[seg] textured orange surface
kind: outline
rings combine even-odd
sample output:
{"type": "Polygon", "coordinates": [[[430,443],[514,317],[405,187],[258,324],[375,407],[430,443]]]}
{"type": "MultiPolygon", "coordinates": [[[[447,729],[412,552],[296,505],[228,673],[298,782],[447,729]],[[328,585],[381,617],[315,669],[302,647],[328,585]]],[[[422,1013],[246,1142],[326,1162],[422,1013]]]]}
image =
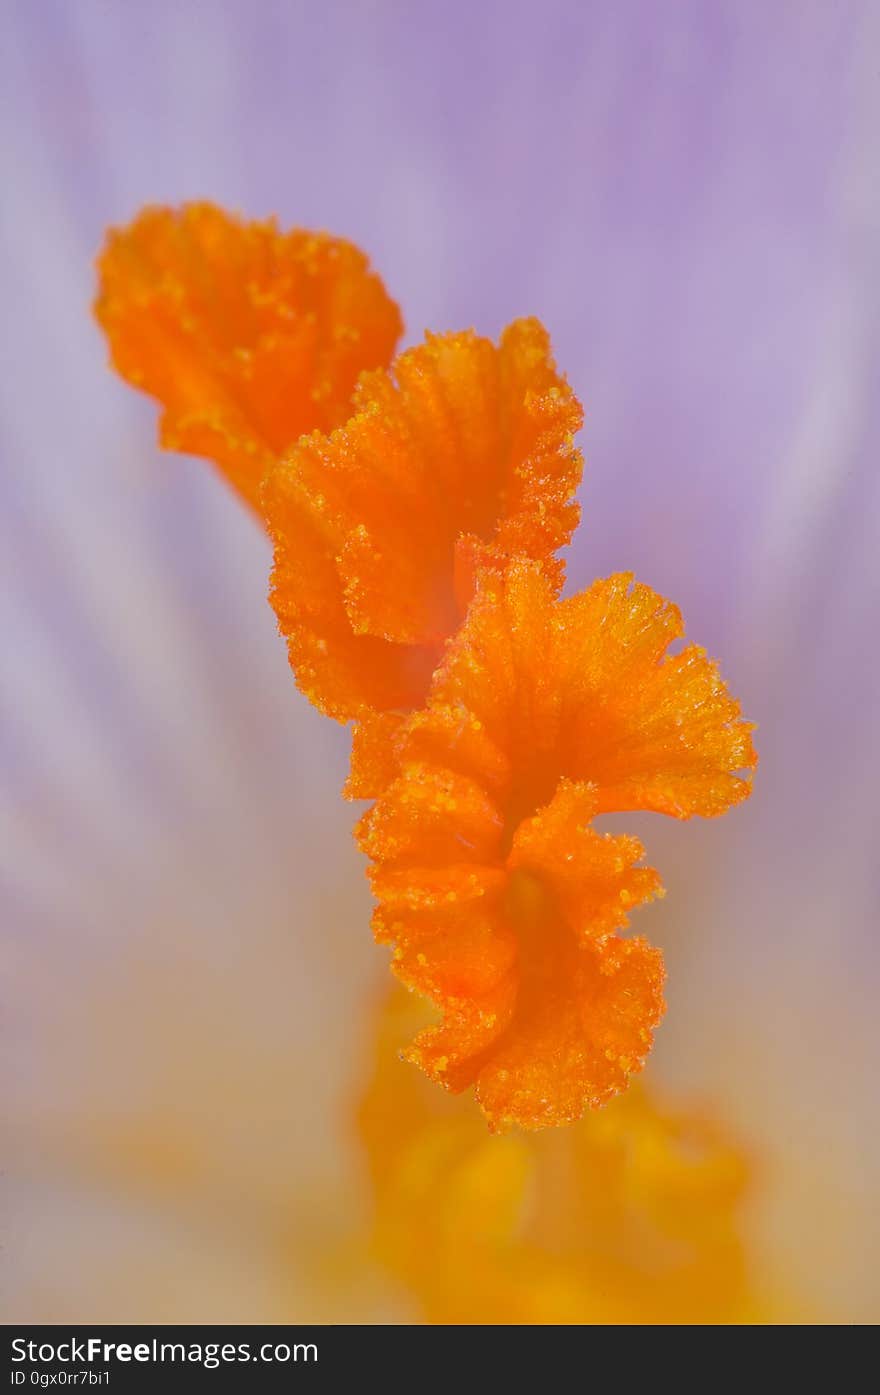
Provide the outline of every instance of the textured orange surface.
{"type": "MultiPolygon", "coordinates": [[[[621,1090],[643,1063],[663,1009],[661,955],[641,938],[620,939],[630,910],[661,892],[658,874],[639,865],[643,849],[634,838],[597,833],[591,822],[597,813],[642,807],[681,817],[719,814],[749,794],[748,770],[757,762],[749,730],[711,662],[694,646],[667,657],[667,646],[683,631],[678,611],[627,575],[614,576],[563,602],[539,564],[518,560],[499,572],[483,571],[468,617],[437,671],[426,708],[385,734],[394,745],[397,773],[358,827],[361,845],[372,860],[376,937],[394,945],[394,972],[442,1009],[442,1021],[417,1037],[408,1054],[428,1074],[454,1092],[472,1085],[491,1126],[537,1128],[569,1122],[621,1090]]],[[[355,770],[360,792],[389,773],[365,743],[355,770]]]]}
{"type": "MultiPolygon", "coordinates": [[[[365,374],[356,391],[353,418],[339,431],[304,438],[269,475],[262,496],[275,548],[272,599],[300,688],[322,711],[342,720],[370,711],[408,710],[421,705],[447,639],[458,627],[470,601],[477,566],[498,565],[510,555],[547,559],[570,538],[579,514],[573,499],[583,464],[572,439],[582,420],[581,407],[553,363],[547,333],[536,320],[520,320],[508,327],[497,346],[471,332],[428,336],[425,343],[400,355],[390,371],[365,374]]],[[[548,574],[561,580],[561,563],[548,559],[548,574]]]]}
{"type": "Polygon", "coordinates": [[[425,1319],[439,1323],[724,1323],[769,1319],[768,1306],[756,1299],[742,1236],[750,1166],[742,1151],[709,1114],[672,1107],[647,1085],[634,1085],[626,1094],[569,1129],[500,1137],[487,1135],[468,1103],[437,1090],[396,1058],[395,1044],[418,1028],[424,1015],[413,996],[396,990],[381,1016],[372,1074],[360,1105],[359,1120],[375,1196],[374,1238],[377,1255],[416,1301],[425,1319]]]}
{"type": "Polygon", "coordinates": [[[613,1097],[641,1067],[664,1009],[662,956],[643,938],[621,938],[631,910],[663,892],[636,839],[597,832],[595,816],[639,808],[683,818],[718,815],[748,796],[756,758],[750,729],[704,651],[694,645],[669,654],[684,632],[678,609],[622,572],[562,601],[563,566],[556,554],[576,528],[582,408],[553,361],[547,332],[534,318],[511,323],[496,344],[470,331],[428,336],[388,366],[401,329],[400,315],[360,251],[339,239],[237,220],[206,203],[145,210],[127,230],[111,232],[101,259],[97,312],[119,372],[163,403],[162,443],[213,458],[247,502],[260,508],[275,546],[271,597],[300,690],[326,715],[355,722],[348,796],[378,801],[359,824],[358,839],[372,861],[376,938],[392,945],[398,977],[440,1007],[440,1021],[417,1037],[407,1053],[427,1074],[455,1093],[472,1086],[492,1129],[566,1124],[613,1097]]]}
{"type": "Polygon", "coordinates": [[[363,369],[387,366],[402,331],[401,314],[360,250],[345,240],[302,230],[281,233],[274,220],[247,223],[205,202],[176,208],[146,208],[127,228],[111,231],[98,263],[99,281],[96,315],[108,338],[113,364],[123,378],[157,398],[163,407],[160,435],[164,447],[210,458],[248,503],[257,509],[260,483],[275,457],[306,431],[331,428],[347,418],[357,377],[363,369]]]}

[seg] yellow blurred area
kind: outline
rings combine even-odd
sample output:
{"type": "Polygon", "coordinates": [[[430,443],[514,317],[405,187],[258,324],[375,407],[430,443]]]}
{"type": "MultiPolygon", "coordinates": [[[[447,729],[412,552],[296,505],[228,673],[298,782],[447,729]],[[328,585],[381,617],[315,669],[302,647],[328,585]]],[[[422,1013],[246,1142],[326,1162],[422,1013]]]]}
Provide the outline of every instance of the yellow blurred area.
{"type": "Polygon", "coordinates": [[[415,1295],[426,1320],[444,1323],[723,1323],[773,1321],[793,1314],[756,1287],[744,1238],[744,1209],[754,1172],[751,1159],[715,1118],[668,1104],[651,1086],[638,1082],[609,1105],[569,1128],[491,1136],[470,1098],[445,1095],[398,1057],[396,1051],[424,1022],[424,1009],[401,989],[393,991],[379,1018],[373,1074],[359,1111],[360,1128],[368,1153],[376,1200],[375,1247],[380,1258],[415,1295]]]}

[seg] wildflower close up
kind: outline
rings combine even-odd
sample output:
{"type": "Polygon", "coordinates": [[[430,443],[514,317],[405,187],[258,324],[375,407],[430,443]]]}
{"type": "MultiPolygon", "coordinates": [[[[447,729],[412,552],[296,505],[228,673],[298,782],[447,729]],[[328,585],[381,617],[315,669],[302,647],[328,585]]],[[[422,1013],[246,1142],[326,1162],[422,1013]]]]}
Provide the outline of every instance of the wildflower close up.
{"type": "Polygon", "coordinates": [[[208,203],[190,203],[179,209],[147,208],[127,227],[110,233],[98,264],[100,285],[95,311],[110,343],[114,366],[124,378],[162,403],[161,441],[164,447],[210,458],[249,504],[257,509],[260,483],[274,459],[306,430],[331,428],[348,417],[355,382],[363,369],[387,365],[402,331],[401,315],[362,252],[349,241],[306,230],[280,231],[274,219],[247,223],[208,203]]]}
{"type": "MultiPolygon", "coordinates": [[[[880,785],[878,600],[880,307],[879,5],[553,1],[546,5],[263,5],[9,3],[4,12],[3,89],[11,118],[0,271],[10,361],[2,380],[0,921],[5,964],[4,1320],[24,1325],[764,1320],[766,1296],[798,1292],[817,1323],[874,1323],[880,1316],[880,1156],[876,805],[880,785]],[[264,481],[317,432],[324,452],[357,415],[358,383],[434,333],[472,329],[498,353],[502,327],[532,314],[549,330],[555,363],[585,407],[583,524],[562,549],[564,597],[625,570],[676,602],[758,729],[754,796],[724,820],[659,818],[640,809],[568,819],[538,852],[575,873],[604,833],[637,836],[647,853],[617,877],[656,867],[667,889],[607,942],[643,935],[664,954],[668,1007],[643,1070],[603,1106],[560,1128],[488,1130],[472,1088],[448,1091],[397,1052],[476,993],[480,918],[449,901],[417,916],[379,893],[390,942],[374,943],[366,865],[351,826],[403,779],[463,774],[427,737],[434,721],[430,646],[356,632],[364,617],[350,585],[393,577],[393,613],[423,593],[402,565],[373,576],[347,539],[373,522],[354,502],[339,527],[309,499],[335,611],[307,589],[267,600],[274,542],[261,507],[264,481]],[[373,682],[372,652],[413,662],[421,683],[373,682]],[[440,999],[427,980],[455,954],[464,994],[440,999]],[[289,637],[299,679],[355,727],[324,719],[291,676],[289,637]],[[405,1007],[372,1031],[374,998],[392,986],[405,1007]],[[404,986],[390,970],[395,949],[427,978],[404,986]],[[351,1109],[375,1063],[377,1076],[356,1137],[351,1109]],[[381,1265],[364,1244],[373,1200],[381,1265]]],[[[570,919],[540,920],[553,891],[547,872],[507,865],[557,791],[514,821],[505,793],[479,769],[474,779],[506,824],[500,852],[488,863],[505,889],[469,904],[510,910],[518,975],[547,948],[549,976],[570,919]]],[[[470,577],[493,560],[453,544],[454,655],[470,577]]],[[[439,489],[406,518],[418,581],[423,531],[446,498],[439,489]]],[[[445,872],[422,857],[374,862],[377,876],[445,872]]],[[[297,521],[279,568],[310,566],[297,521]]],[[[557,780],[570,799],[601,784],[586,773],[557,780]]],[[[479,740],[462,699],[459,750],[479,740]]]]}
{"type": "Polygon", "coordinates": [[[444,1020],[417,1037],[408,1055],[432,1077],[455,1092],[471,1085],[491,1125],[537,1128],[568,1122],[617,1093],[643,1062],[663,1009],[661,955],[641,938],[620,939],[630,911],[662,890],[656,872],[638,866],[643,850],[636,839],[599,834],[591,825],[596,814],[644,808],[682,818],[718,815],[748,795],[755,755],[750,732],[712,663],[696,645],[670,657],[666,650],[684,632],[678,609],[623,573],[561,602],[539,564],[518,561],[500,575],[485,573],[464,625],[436,674],[426,708],[402,726],[395,741],[398,773],[360,824],[360,843],[372,860],[376,938],[395,944],[394,968],[402,980],[440,1005],[444,1020]]]}
{"type": "Polygon", "coordinates": [[[596,815],[639,808],[683,817],[719,814],[747,795],[755,758],[749,728],[701,649],[666,654],[683,632],[677,608],[621,573],[563,602],[561,549],[578,521],[580,404],[553,361],[548,334],[537,319],[515,320],[495,343],[472,332],[431,335],[386,367],[400,329],[399,315],[360,252],[332,238],[237,221],[209,205],[145,210],[126,232],[111,234],[102,259],[97,309],[119,371],[164,402],[163,441],[213,457],[250,504],[258,500],[275,547],[271,597],[299,687],[320,710],[342,721],[357,719],[347,795],[378,799],[358,833],[372,864],[376,937],[392,944],[399,977],[442,1007],[442,1023],[419,1036],[409,1054],[430,1076],[455,1092],[472,1085],[491,1127],[564,1125],[613,1097],[642,1066],[664,1008],[662,956],[642,938],[622,939],[630,911],[663,890],[637,839],[598,833],[596,815]]]}

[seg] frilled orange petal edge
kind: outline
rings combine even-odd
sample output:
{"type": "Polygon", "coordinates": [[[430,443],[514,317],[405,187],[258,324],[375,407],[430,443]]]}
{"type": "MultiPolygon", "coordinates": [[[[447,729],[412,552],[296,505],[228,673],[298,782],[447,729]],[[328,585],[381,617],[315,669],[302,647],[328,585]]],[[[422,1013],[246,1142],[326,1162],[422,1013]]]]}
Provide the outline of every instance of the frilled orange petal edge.
{"type": "Polygon", "coordinates": [[[395,759],[383,755],[372,772],[362,749],[359,779],[392,779],[359,826],[359,840],[372,862],[376,938],[393,944],[397,975],[442,1008],[442,1021],[418,1038],[408,1054],[432,1077],[456,1092],[472,1085],[491,1126],[541,1127],[569,1122],[621,1090],[644,1061],[663,1010],[661,955],[642,939],[619,938],[631,909],[661,892],[658,874],[639,865],[643,850],[635,839],[598,834],[591,824],[596,814],[617,809],[647,808],[681,817],[717,814],[749,794],[747,771],[756,761],[748,726],[703,651],[691,648],[671,658],[665,651],[683,627],[676,609],[625,574],[596,583],[581,595],[561,602],[539,564],[517,561],[498,572],[483,572],[467,618],[436,674],[426,708],[387,732],[395,759]]]}
{"type": "Polygon", "coordinates": [[[370,878],[379,903],[373,919],[376,938],[395,944],[394,972],[443,1009],[443,1023],[417,1036],[407,1055],[431,1077],[456,1093],[471,1085],[491,1127],[541,1128],[570,1122],[617,1093],[642,1065],[663,1010],[661,954],[642,939],[623,940],[613,932],[627,923],[629,909],[661,891],[657,873],[635,865],[643,853],[636,839],[597,834],[587,825],[596,807],[591,788],[562,782],[551,804],[520,824],[506,853],[504,817],[482,788],[466,776],[411,764],[359,827],[362,846],[376,861],[370,878]]]}
{"type": "Polygon", "coordinates": [[[305,230],[280,231],[274,219],[248,223],[208,203],[191,203],[176,209],[148,207],[126,228],[111,231],[98,261],[99,289],[94,311],[107,336],[113,364],[123,378],[158,399],[163,409],[159,439],[165,447],[210,458],[249,505],[258,509],[260,482],[277,456],[307,431],[330,429],[348,417],[354,386],[361,370],[388,366],[403,328],[400,313],[363,253],[349,241],[305,230]]]}
{"type": "Polygon", "coordinates": [[[407,718],[391,713],[363,717],[355,731],[348,795],[354,798],[377,798],[397,773],[402,760],[417,759],[467,773],[516,810],[532,811],[551,798],[560,777],[593,785],[598,813],[643,809],[682,818],[718,816],[748,797],[758,757],[752,739],[753,724],[742,719],[740,703],[730,695],[716,665],[699,645],[689,645],[673,656],[666,651],[685,634],[679,609],[628,573],[616,573],[568,599],[558,600],[554,580],[541,567],[519,559],[500,572],[480,572],[480,585],[465,624],[437,669],[424,710],[407,718]]]}
{"type": "Polygon", "coordinates": [[[511,555],[546,560],[548,576],[559,583],[562,567],[551,555],[569,539],[579,516],[574,497],[583,464],[572,440],[582,421],[581,407],[554,364],[546,331],[536,320],[519,320],[505,330],[498,345],[471,332],[427,336],[425,343],[400,355],[389,372],[365,374],[356,390],[352,420],[330,435],[316,433],[301,441],[267,477],[262,502],[276,551],[271,596],[300,689],[324,712],[343,721],[368,711],[410,710],[422,704],[447,639],[458,628],[471,598],[477,567],[500,564],[511,555]]]}

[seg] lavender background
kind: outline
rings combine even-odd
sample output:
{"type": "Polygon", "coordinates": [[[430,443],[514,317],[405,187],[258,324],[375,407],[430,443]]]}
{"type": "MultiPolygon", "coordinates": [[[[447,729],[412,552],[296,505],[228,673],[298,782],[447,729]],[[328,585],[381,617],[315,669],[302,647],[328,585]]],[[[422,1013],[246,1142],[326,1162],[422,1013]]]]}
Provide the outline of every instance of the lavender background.
{"type": "Polygon", "coordinates": [[[727,820],[697,827],[634,819],[670,893],[637,924],[668,952],[670,1006],[651,1068],[659,1079],[712,1100],[754,1146],[762,1184],[749,1220],[760,1273],[832,1320],[877,1320],[877,1059],[878,584],[880,397],[880,5],[751,0],[437,4],[158,0],[149,6],[90,0],[6,0],[0,74],[3,176],[0,545],[0,911],[4,956],[3,1072],[12,1126],[6,1173],[8,1314],[17,1319],[388,1317],[409,1311],[380,1275],[342,1259],[365,1209],[348,1116],[385,956],[368,939],[368,898],[339,798],[348,738],[298,698],[265,599],[267,548],[257,529],[202,463],[158,455],[153,407],[110,376],[90,310],[93,258],[108,223],[126,221],[143,202],[197,198],[350,236],[367,248],[404,310],[409,335],[472,324],[490,334],[518,313],[540,314],[587,412],[584,523],[570,560],[571,585],[626,567],[676,600],[759,724],[761,763],[754,800],[727,820]]]}

